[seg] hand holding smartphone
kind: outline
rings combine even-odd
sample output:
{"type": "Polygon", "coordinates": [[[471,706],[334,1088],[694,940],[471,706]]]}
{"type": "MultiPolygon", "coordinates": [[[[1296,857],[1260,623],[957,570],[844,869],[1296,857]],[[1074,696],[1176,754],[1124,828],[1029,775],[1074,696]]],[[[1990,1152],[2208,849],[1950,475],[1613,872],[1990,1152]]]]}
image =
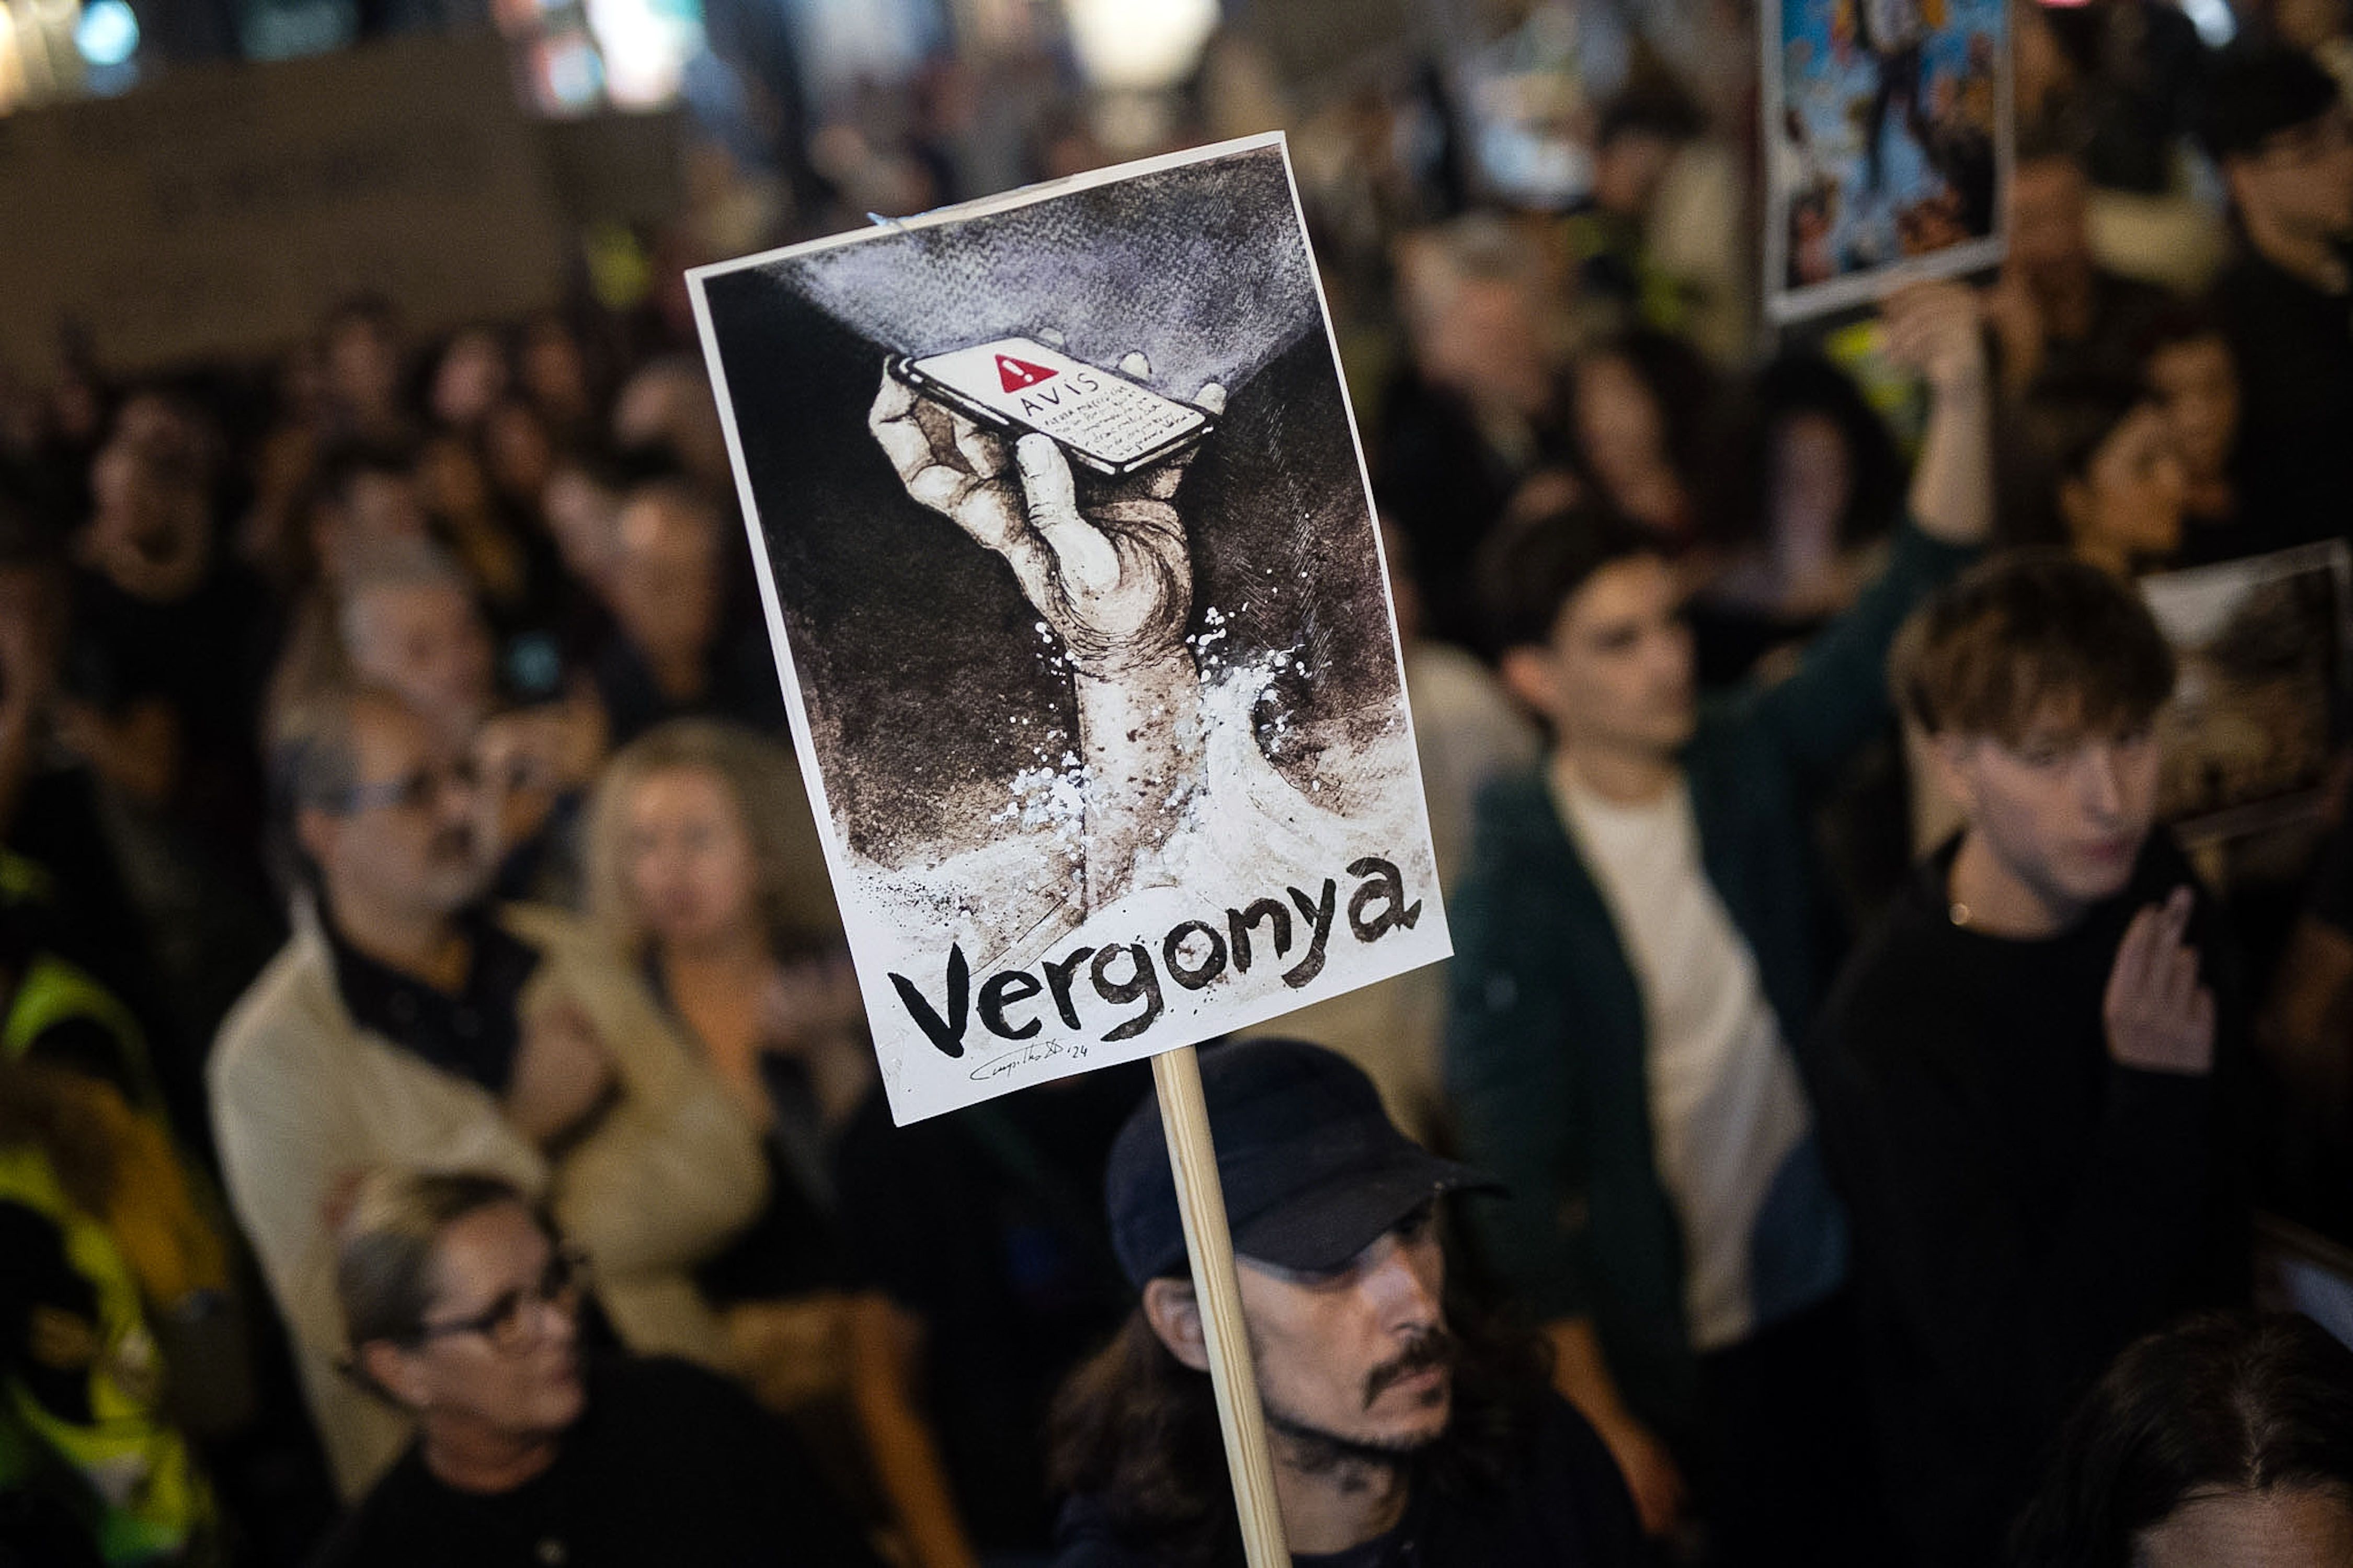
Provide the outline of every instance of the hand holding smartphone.
{"type": "Polygon", "coordinates": [[[1119,374],[1086,363],[1029,337],[1008,337],[920,359],[893,355],[886,363],[891,376],[989,428],[1015,438],[1034,431],[1050,437],[1077,463],[1106,478],[1134,474],[1193,447],[1215,427],[1215,417],[1204,408],[1164,396],[1119,374]]]}

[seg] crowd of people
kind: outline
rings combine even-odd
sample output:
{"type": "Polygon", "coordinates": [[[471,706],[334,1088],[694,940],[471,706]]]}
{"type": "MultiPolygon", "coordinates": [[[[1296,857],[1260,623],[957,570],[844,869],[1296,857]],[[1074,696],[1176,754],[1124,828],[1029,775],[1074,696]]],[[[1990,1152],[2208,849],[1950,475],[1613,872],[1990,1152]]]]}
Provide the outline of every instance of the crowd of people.
{"type": "MultiPolygon", "coordinates": [[[[1366,159],[1303,181],[1378,504],[1455,958],[1202,1054],[1282,1515],[1296,1561],[1356,1567],[2337,1563],[2353,1559],[2353,1352],[2281,1305],[2257,1234],[2353,1248],[2353,841],[2327,809],[2271,826],[2258,851],[2176,839],[2160,808],[2181,661],[2135,584],[2145,574],[2353,538],[2353,23],[2284,5],[2227,55],[2131,20],[2156,0],[2100,0],[2084,16],[2021,13],[2022,46],[2073,63],[2028,81],[1999,277],[1905,285],[1871,312],[1869,364],[1802,331],[1761,359],[1658,232],[1662,189],[1738,123],[1652,58],[1596,121],[1593,195],[1566,217],[1488,205],[1370,132],[1366,159]],[[2231,254],[2201,289],[2094,244],[2094,192],[2147,185],[2147,138],[2186,129],[2226,208],[2231,254]],[[2195,104],[2148,131],[2147,38],[2195,104]]],[[[0,401],[0,1564],[783,1563],[1016,1568],[1241,1563],[1202,1317],[1146,1070],[1111,1068],[902,1128],[891,1124],[759,606],[720,420],[675,288],[626,317],[593,306],[419,341],[384,300],[354,297],[282,358],[119,385],[77,365],[0,401]]],[[[1038,172],[1088,161],[1059,132],[1038,172]]]]}

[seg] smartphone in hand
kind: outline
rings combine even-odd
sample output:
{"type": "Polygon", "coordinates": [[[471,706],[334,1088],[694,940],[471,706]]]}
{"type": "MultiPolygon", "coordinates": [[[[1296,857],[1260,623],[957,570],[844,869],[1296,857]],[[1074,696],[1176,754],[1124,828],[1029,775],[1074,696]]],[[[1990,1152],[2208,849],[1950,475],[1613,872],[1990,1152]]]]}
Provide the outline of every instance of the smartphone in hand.
{"type": "Polygon", "coordinates": [[[1192,446],[1215,428],[1215,419],[1204,410],[1152,391],[1121,374],[1086,363],[1027,337],[1010,337],[922,358],[893,356],[886,363],[892,375],[982,425],[1016,438],[1035,430],[1054,439],[1075,462],[1107,478],[1134,473],[1192,446]]]}

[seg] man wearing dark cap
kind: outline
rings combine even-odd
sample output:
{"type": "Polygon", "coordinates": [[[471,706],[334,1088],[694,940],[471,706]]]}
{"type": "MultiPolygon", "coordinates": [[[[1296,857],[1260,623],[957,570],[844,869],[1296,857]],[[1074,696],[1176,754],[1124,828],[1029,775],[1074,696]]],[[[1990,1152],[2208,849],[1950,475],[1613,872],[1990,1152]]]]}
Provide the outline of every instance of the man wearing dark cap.
{"type": "MultiPolygon", "coordinates": [[[[1493,1187],[1483,1173],[1431,1156],[1396,1130],[1366,1074],[1333,1052],[1297,1041],[1263,1038],[1205,1052],[1202,1074],[1238,1262],[1241,1302],[1271,1437],[1278,1497],[1294,1563],[1354,1568],[1478,1564],[1482,1568],[1609,1568],[1639,1562],[1639,1532],[1623,1484],[1592,1429],[1551,1388],[1535,1341],[1504,1335],[1451,1299],[1433,1207],[1444,1193],[1493,1187]]],[[[1062,1516],[1057,1568],[1239,1565],[1243,1558],[1209,1379],[1206,1346],[1156,1102],[1147,1100],[1124,1127],[1110,1160],[1105,1190],[1116,1253],[1142,1300],[1118,1335],[1065,1385],[1049,1432],[1054,1478],[1072,1497],[1062,1516]]]]}
{"type": "Polygon", "coordinates": [[[2353,126],[2335,79],[2307,55],[2275,45],[2224,59],[2210,82],[2202,135],[2227,184],[2238,232],[2238,257],[2216,286],[2214,302],[2245,380],[2239,479],[2247,525],[2268,542],[2289,545],[2344,533],[2353,502],[2353,289],[2346,246],[2353,237],[2353,126]]]}

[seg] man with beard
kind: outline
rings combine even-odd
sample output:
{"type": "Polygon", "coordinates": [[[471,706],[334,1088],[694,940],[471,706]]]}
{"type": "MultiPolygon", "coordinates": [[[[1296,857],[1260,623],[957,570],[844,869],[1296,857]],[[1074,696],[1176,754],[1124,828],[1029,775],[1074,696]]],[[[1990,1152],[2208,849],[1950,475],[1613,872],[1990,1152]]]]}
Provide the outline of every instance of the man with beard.
{"type": "MultiPolygon", "coordinates": [[[[1271,1442],[1275,1488],[1294,1563],[1363,1568],[1476,1563],[1485,1568],[1594,1568],[1638,1562],[1640,1535],[1625,1489],[1599,1438],[1548,1384],[1536,1342],[1508,1339],[1451,1299],[1433,1205],[1445,1192],[1493,1186],[1482,1173],[1430,1156],[1388,1121],[1370,1079],[1340,1056],[1304,1042],[1262,1038],[1208,1052],[1201,1069],[1238,1259],[1240,1299],[1271,1442]]],[[[1115,1252],[1142,1300],[1120,1334],[1071,1379],[1048,1434],[1055,1481],[1073,1495],[1062,1515],[1057,1568],[1239,1564],[1243,1559],[1209,1379],[1207,1347],[1156,1103],[1146,1100],[1114,1143],[1105,1186],[1115,1252]]]]}
{"type": "Polygon", "coordinates": [[[408,1426],[336,1371],[343,1346],[333,1289],[333,1225],[359,1173],[374,1165],[481,1169],[539,1198],[598,1269],[600,1303],[628,1350],[719,1363],[723,1331],[697,1295],[689,1272],[751,1220],[765,1195],[764,1167],[752,1132],[721,1084],[671,1030],[629,971],[565,915],[487,900],[490,868],[476,835],[479,796],[455,740],[393,695],[364,690],[324,697],[289,725],[276,762],[315,906],[300,910],[296,933],[227,1018],[209,1068],[216,1136],[230,1198],[292,1335],[312,1412],[345,1495],[362,1492],[403,1448],[408,1426]]]}

